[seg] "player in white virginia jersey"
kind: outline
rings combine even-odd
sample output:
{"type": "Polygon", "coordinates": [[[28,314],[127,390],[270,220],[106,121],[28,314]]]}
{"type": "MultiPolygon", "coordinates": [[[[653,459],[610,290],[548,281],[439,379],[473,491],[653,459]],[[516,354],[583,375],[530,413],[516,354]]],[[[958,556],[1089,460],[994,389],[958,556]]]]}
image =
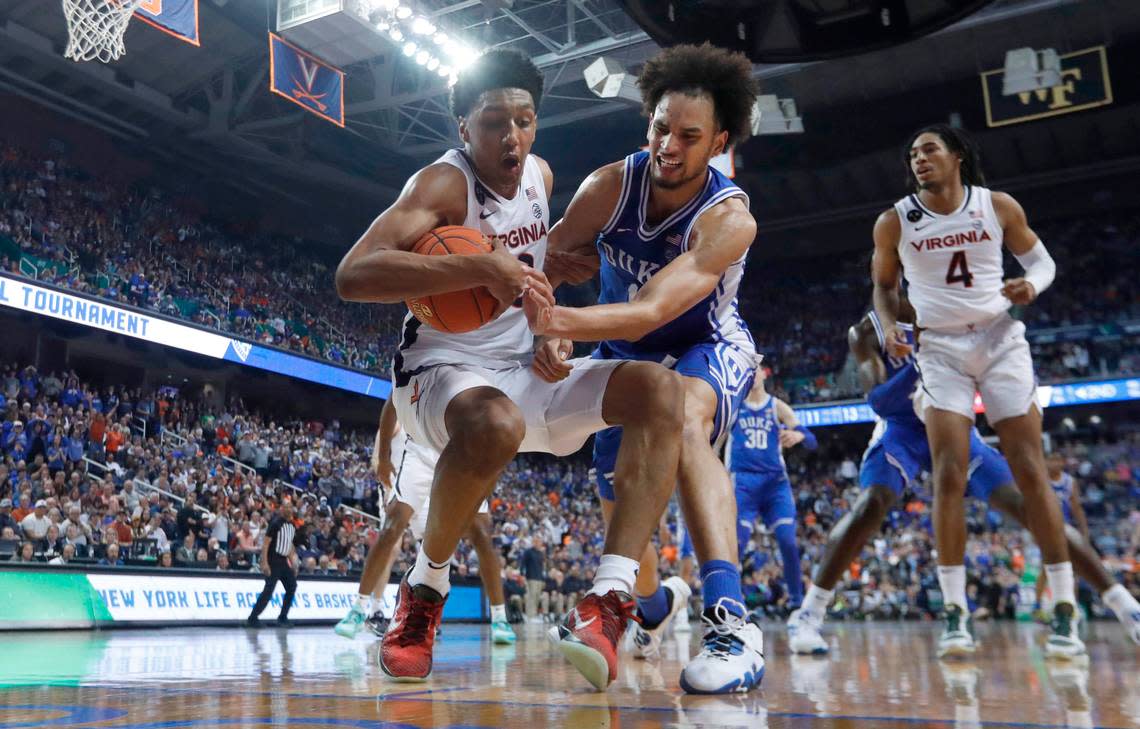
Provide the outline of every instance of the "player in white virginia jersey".
{"type": "Polygon", "coordinates": [[[393,402],[401,423],[415,442],[439,451],[425,533],[414,566],[401,582],[395,614],[381,645],[380,667],[398,680],[424,680],[431,671],[434,634],[449,587],[447,561],[506,464],[521,450],[567,455],[579,449],[591,433],[615,424],[634,434],[620,454],[618,515],[608,533],[591,592],[575,607],[576,614],[593,617],[595,650],[585,657],[593,684],[602,689],[616,677],[616,643],[634,606],[631,597],[638,561],[672,492],[679,460],[683,394],[679,376],[656,363],[576,359],[573,374],[555,383],[546,382],[530,368],[534,347],[519,300],[524,293],[554,304],[550,283],[539,270],[545,254],[552,174],[544,161],[532,155],[543,76],[523,54],[499,50],[488,52],[460,74],[449,101],[464,146],[411,177],[395,203],[379,216],[343,259],[335,276],[339,295],[354,302],[399,303],[408,298],[485,286],[500,303],[497,320],[471,333],[454,335],[431,331],[409,315],[394,366],[393,402]],[[425,256],[409,251],[424,234],[442,225],[463,225],[483,231],[496,245],[489,255],[425,256]]]}
{"type": "MultiPolygon", "coordinates": [[[[409,528],[417,541],[422,540],[430,504],[430,493],[438,453],[411,440],[400,425],[391,398],[382,409],[373,452],[371,466],[383,488],[389,490],[384,509],[386,517],[376,541],[370,549],[362,571],[358,597],[346,616],[335,627],[336,634],[353,639],[367,622],[378,635],[383,635],[386,619],[381,610],[383,593],[405,531],[409,528]]],[[[501,558],[492,541],[492,525],[487,500],[483,501],[465,537],[474,547],[479,560],[479,571],[491,610],[491,640],[497,644],[515,643],[516,637],[507,620],[501,558]]]]}
{"type": "Polygon", "coordinates": [[[1074,581],[1060,510],[1047,478],[1041,439],[1041,414],[1036,403],[1036,382],[1024,325],[1007,314],[1011,304],[1028,305],[1052,283],[1056,268],[1044,245],[1028,225],[1023,209],[1010,195],[985,189],[976,147],[962,131],[939,124],[913,134],[903,152],[914,191],[878,217],[874,230],[875,250],[873,268],[875,310],[888,336],[891,355],[902,358],[913,349],[897,326],[900,274],[906,278],[920,333],[916,353],[922,383],[915,404],[925,422],[933,461],[935,534],[947,624],[942,640],[961,639],[960,625],[967,615],[964,560],[966,533],[964,508],[975,390],[979,391],[1016,481],[1024,494],[1027,523],[1046,559],[1046,570],[1059,602],[1045,653],[1064,660],[1086,652],[1078,634],[1074,581]],[[1002,248],[1004,244],[1025,268],[1025,276],[1002,282],[1002,248]]]}

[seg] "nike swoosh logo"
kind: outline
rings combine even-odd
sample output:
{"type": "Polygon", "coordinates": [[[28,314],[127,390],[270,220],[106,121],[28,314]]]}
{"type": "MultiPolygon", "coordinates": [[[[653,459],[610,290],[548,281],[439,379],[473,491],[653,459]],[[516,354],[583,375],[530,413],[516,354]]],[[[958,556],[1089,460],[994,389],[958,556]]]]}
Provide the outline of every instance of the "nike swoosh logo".
{"type": "Polygon", "coordinates": [[[931,223],[927,223],[926,225],[920,226],[915,226],[915,231],[921,231],[925,229],[931,225],[931,223]]]}
{"type": "Polygon", "coordinates": [[[479,217],[482,221],[483,220],[489,217],[495,213],[497,211],[484,211],[480,213],[479,217]]]}
{"type": "Polygon", "coordinates": [[[597,617],[596,615],[588,620],[579,622],[577,620],[575,623],[574,630],[576,631],[587,627],[591,624],[596,621],[597,617]]]}

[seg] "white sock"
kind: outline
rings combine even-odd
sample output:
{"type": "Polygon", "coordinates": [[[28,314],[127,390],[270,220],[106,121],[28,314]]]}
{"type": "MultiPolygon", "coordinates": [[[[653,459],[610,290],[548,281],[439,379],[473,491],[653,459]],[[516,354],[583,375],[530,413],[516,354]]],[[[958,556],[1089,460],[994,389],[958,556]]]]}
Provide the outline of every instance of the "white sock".
{"type": "Polygon", "coordinates": [[[826,590],[813,583],[809,589],[802,603],[802,609],[812,616],[821,621],[825,620],[827,608],[834,596],[834,590],[826,590]]]}
{"type": "Polygon", "coordinates": [[[407,578],[410,586],[425,585],[437,591],[441,596],[447,596],[450,589],[449,575],[450,571],[450,562],[446,561],[441,564],[432,562],[426,555],[421,544],[418,550],[415,563],[407,578]]]}
{"type": "Polygon", "coordinates": [[[1113,612],[1119,621],[1124,622],[1134,614],[1140,613],[1140,603],[1128,591],[1122,584],[1118,583],[1102,594],[1102,600],[1113,612]]]}
{"type": "Polygon", "coordinates": [[[938,580],[943,596],[943,602],[945,606],[958,605],[965,614],[969,613],[966,595],[966,574],[964,565],[956,565],[946,566],[938,565],[938,580]]]}
{"type": "Polygon", "coordinates": [[[1054,604],[1068,603],[1076,608],[1075,589],[1075,582],[1071,562],[1044,565],[1048,583],[1052,593],[1054,604]]]}
{"type": "Polygon", "coordinates": [[[588,592],[592,594],[603,595],[612,590],[619,590],[632,595],[639,567],[639,562],[630,558],[613,554],[603,554],[600,559],[600,563],[595,575],[594,584],[588,592]]]}
{"type": "Polygon", "coordinates": [[[366,594],[358,594],[353,609],[355,611],[368,616],[371,603],[371,596],[366,594]]]}
{"type": "Polygon", "coordinates": [[[500,604],[498,605],[491,605],[491,622],[507,622],[507,618],[505,604],[500,604]]]}

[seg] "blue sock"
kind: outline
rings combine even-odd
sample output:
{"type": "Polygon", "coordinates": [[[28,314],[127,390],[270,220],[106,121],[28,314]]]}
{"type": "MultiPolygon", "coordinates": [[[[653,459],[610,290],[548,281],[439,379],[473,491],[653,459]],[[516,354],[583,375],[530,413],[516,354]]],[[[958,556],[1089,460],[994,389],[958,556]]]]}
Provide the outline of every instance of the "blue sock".
{"type": "Polygon", "coordinates": [[[740,607],[726,603],[726,608],[739,615],[744,603],[741,587],[741,578],[739,568],[735,565],[723,560],[711,560],[700,565],[700,576],[702,583],[702,592],[705,610],[712,609],[722,597],[738,602],[740,607]]]}
{"type": "Polygon", "coordinates": [[[660,584],[656,591],[650,596],[646,597],[640,596],[636,597],[637,604],[642,617],[642,627],[649,629],[657,627],[665,618],[668,614],[669,610],[668,596],[664,587],[660,584]]]}

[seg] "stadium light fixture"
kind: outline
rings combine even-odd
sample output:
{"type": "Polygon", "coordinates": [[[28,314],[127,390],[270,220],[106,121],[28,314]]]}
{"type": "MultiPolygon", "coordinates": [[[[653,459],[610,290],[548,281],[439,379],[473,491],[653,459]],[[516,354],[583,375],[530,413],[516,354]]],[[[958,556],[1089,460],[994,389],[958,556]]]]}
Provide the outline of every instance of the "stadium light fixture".
{"type": "Polygon", "coordinates": [[[1002,93],[1006,96],[1060,86],[1062,80],[1060,59],[1055,49],[1051,48],[1041,50],[1025,47],[1007,51],[1005,58],[1002,81],[1002,93]]]}
{"type": "Polygon", "coordinates": [[[418,35],[425,35],[429,36],[434,34],[436,30],[436,26],[423,16],[416,16],[412,21],[412,32],[418,35]]]}
{"type": "Polygon", "coordinates": [[[803,133],[804,129],[802,118],[798,115],[794,99],[781,99],[774,95],[762,95],[757,98],[752,111],[751,128],[753,135],[765,135],[803,133]]]}
{"type": "Polygon", "coordinates": [[[641,97],[634,76],[627,71],[623,65],[614,59],[603,56],[596,59],[583,70],[583,77],[589,89],[597,96],[604,99],[618,99],[634,103],[640,103],[641,97]]]}

